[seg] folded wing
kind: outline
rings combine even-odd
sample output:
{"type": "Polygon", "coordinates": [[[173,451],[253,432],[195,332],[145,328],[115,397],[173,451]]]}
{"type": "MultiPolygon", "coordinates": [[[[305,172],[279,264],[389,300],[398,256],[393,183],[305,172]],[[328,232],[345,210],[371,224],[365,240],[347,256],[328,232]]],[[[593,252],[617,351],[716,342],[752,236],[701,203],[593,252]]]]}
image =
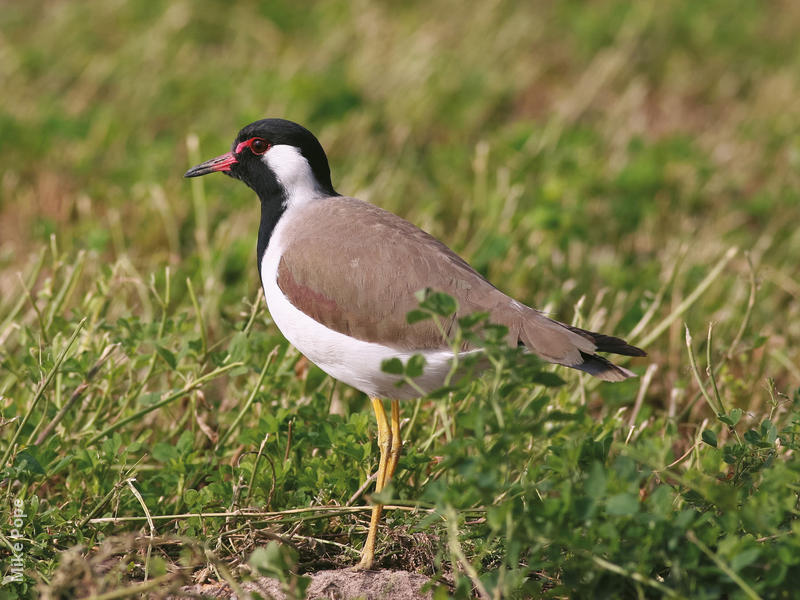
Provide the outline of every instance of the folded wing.
{"type": "Polygon", "coordinates": [[[605,380],[616,381],[635,375],[597,355],[598,351],[641,357],[644,352],[617,338],[564,325],[514,300],[496,288],[441,242],[400,217],[365,202],[345,197],[333,197],[299,207],[286,225],[292,232],[284,238],[292,241],[284,250],[278,270],[278,285],[290,301],[304,313],[335,331],[360,339],[404,351],[419,351],[448,347],[448,340],[431,320],[407,324],[407,312],[419,307],[415,292],[426,288],[447,293],[458,301],[458,317],[478,312],[489,312],[491,322],[508,326],[510,345],[522,344],[545,360],[579,369],[605,380]],[[358,221],[358,237],[352,235],[354,219],[358,221]]]}

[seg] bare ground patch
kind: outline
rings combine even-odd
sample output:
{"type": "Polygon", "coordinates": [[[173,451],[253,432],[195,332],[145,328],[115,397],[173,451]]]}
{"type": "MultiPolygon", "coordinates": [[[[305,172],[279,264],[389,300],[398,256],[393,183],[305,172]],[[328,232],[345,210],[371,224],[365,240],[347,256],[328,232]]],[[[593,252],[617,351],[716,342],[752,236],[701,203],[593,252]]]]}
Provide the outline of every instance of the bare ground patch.
{"type": "MultiPolygon", "coordinates": [[[[396,600],[424,600],[432,598],[432,592],[424,588],[431,580],[421,574],[398,570],[358,571],[351,569],[339,569],[318,572],[310,575],[311,581],[304,597],[310,600],[348,600],[352,599],[377,600],[389,599],[396,600]]],[[[199,598],[232,599],[238,597],[227,583],[219,582],[182,587],[172,598],[195,597],[199,598]]],[[[241,587],[247,592],[253,592],[266,599],[279,600],[288,600],[292,597],[286,593],[278,580],[267,578],[260,578],[256,581],[244,583],[241,587]]]]}

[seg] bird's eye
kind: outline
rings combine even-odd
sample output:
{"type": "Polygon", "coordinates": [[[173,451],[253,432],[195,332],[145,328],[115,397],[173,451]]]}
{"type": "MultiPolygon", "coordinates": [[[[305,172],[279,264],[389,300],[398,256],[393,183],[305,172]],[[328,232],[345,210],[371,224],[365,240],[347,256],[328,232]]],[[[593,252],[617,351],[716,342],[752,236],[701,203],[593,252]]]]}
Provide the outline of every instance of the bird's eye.
{"type": "Polygon", "coordinates": [[[250,143],[250,147],[253,153],[258,155],[263,154],[270,148],[270,144],[261,138],[253,138],[250,143]]]}

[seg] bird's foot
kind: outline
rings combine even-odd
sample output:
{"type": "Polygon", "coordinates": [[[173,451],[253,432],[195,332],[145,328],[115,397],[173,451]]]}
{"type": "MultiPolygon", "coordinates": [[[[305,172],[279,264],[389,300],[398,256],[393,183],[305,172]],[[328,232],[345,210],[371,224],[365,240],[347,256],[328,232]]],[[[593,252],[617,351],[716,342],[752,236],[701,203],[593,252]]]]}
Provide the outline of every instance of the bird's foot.
{"type": "Polygon", "coordinates": [[[360,562],[356,565],[351,568],[355,571],[365,571],[373,569],[374,561],[374,556],[370,556],[362,555],[360,562]]]}

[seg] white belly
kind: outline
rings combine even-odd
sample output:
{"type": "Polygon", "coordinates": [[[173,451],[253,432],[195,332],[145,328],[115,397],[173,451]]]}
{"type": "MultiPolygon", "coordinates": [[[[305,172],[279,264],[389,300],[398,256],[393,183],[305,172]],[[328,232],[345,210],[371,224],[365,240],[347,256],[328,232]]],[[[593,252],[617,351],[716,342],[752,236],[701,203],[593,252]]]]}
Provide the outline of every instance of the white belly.
{"type": "Polygon", "coordinates": [[[422,354],[426,360],[423,375],[413,381],[426,393],[442,386],[449,371],[453,355],[451,351],[431,350],[416,352],[403,352],[380,344],[355,339],[328,328],[293,306],[277,285],[277,271],[283,245],[280,238],[281,222],[274,230],[260,267],[266,302],[273,320],[287,340],[312,362],[331,376],[373,397],[388,399],[406,399],[418,397],[419,392],[407,384],[397,387],[398,377],[383,372],[381,368],[383,361],[397,357],[405,363],[413,354],[422,354]]]}

